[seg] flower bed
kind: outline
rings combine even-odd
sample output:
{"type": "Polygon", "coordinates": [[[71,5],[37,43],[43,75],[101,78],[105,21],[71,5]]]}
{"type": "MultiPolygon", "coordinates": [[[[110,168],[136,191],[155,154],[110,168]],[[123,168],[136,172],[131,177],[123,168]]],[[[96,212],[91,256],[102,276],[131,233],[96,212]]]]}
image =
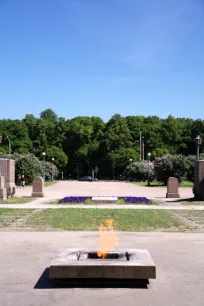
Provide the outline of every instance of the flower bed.
{"type": "Polygon", "coordinates": [[[92,197],[82,196],[79,197],[73,196],[69,197],[66,197],[60,200],[59,203],[83,203],[87,200],[90,200],[91,202],[92,197]]]}
{"type": "Polygon", "coordinates": [[[125,203],[133,203],[131,204],[140,203],[151,204],[151,200],[150,200],[145,197],[120,197],[117,199],[121,199],[125,201],[125,203]]]}
{"type": "MultiPolygon", "coordinates": [[[[145,197],[132,197],[128,196],[126,197],[118,197],[118,202],[117,200],[116,204],[123,204],[124,201],[124,204],[151,204],[151,200],[145,197]]],[[[90,196],[79,196],[81,197],[73,196],[69,196],[71,197],[66,197],[58,201],[60,202],[57,203],[61,204],[66,203],[77,203],[96,204],[96,203],[92,201],[92,197],[90,196]]]]}

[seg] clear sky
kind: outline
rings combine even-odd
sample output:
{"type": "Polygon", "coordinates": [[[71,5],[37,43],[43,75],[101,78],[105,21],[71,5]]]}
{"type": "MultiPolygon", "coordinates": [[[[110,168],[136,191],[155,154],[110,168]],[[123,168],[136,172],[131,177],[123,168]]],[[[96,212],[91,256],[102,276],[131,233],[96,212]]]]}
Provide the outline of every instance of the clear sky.
{"type": "Polygon", "coordinates": [[[106,122],[115,112],[124,115],[156,115],[164,118],[171,114],[176,117],[188,117],[204,119],[204,0],[0,0],[0,118],[22,118],[28,113],[33,113],[36,117],[44,109],[51,108],[60,116],[67,118],[78,116],[101,116],[106,122]]]}

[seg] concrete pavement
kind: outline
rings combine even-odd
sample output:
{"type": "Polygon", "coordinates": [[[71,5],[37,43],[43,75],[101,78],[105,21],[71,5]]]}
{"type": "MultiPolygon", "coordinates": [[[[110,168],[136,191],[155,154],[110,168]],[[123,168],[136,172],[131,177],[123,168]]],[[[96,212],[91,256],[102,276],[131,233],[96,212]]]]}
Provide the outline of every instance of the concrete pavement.
{"type": "MultiPolygon", "coordinates": [[[[55,184],[45,188],[44,192],[46,198],[55,199],[60,199],[66,196],[135,196],[142,197],[144,196],[148,198],[160,200],[164,199],[166,195],[167,188],[163,187],[152,187],[140,186],[132,183],[122,182],[106,182],[102,181],[94,182],[65,181],[64,181],[59,181],[55,184]]],[[[189,198],[193,197],[192,188],[180,188],[179,192],[181,198],[189,198]]],[[[29,186],[24,189],[17,188],[16,196],[31,196],[32,191],[32,187],[29,186]]]]}
{"type": "Polygon", "coordinates": [[[200,306],[204,304],[204,258],[202,255],[204,252],[204,234],[195,233],[118,233],[120,240],[120,247],[127,248],[147,248],[155,261],[157,268],[157,280],[151,280],[148,289],[136,288],[134,283],[111,283],[106,287],[106,283],[100,285],[99,288],[94,288],[88,282],[82,286],[81,284],[58,285],[49,281],[47,268],[60,249],[80,247],[97,247],[99,233],[88,232],[0,232],[0,306],[7,306],[96,306],[94,305],[102,306],[106,305],[110,306],[121,305],[148,306],[152,305],[163,306],[200,306]]]}

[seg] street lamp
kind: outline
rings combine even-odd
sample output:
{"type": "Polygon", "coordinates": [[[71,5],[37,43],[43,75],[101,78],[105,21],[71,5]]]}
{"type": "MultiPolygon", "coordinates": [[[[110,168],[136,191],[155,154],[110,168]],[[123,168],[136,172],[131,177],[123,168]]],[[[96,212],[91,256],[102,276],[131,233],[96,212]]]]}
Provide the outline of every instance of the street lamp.
{"type": "Polygon", "coordinates": [[[149,160],[148,167],[148,186],[150,186],[150,161],[151,153],[146,154],[148,155],[148,162],[149,160]]]}
{"type": "MultiPolygon", "coordinates": [[[[54,173],[53,165],[52,168],[52,183],[54,180],[54,176],[53,171],[54,173]]],[[[53,157],[52,160],[52,164],[53,164],[55,159],[53,157]]]]}
{"type": "Polygon", "coordinates": [[[197,149],[196,152],[196,160],[199,161],[199,151],[201,143],[201,139],[199,134],[195,139],[196,149],[197,149]]]}
{"type": "Polygon", "coordinates": [[[45,166],[45,159],[46,153],[44,152],[42,153],[43,157],[43,179],[45,182],[45,169],[46,171],[45,166]]]}
{"type": "Polygon", "coordinates": [[[133,159],[131,157],[130,161],[132,166],[133,159]]]}

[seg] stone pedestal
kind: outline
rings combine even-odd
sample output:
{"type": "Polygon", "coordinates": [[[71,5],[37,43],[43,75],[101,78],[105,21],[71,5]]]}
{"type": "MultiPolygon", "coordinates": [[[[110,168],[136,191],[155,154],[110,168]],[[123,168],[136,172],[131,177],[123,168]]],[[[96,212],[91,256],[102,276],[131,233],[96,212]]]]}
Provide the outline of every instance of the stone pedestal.
{"type": "Polygon", "coordinates": [[[0,176],[0,200],[6,200],[7,198],[7,191],[5,187],[5,181],[3,176],[0,176]]]}
{"type": "Polygon", "coordinates": [[[179,198],[180,196],[179,197],[178,186],[179,186],[178,179],[174,177],[170,177],[168,180],[167,185],[167,189],[166,198],[179,198]]]}
{"type": "Polygon", "coordinates": [[[44,182],[42,178],[43,177],[36,177],[33,182],[33,188],[32,197],[44,197],[44,182]]]}
{"type": "Polygon", "coordinates": [[[67,249],[60,253],[51,263],[49,273],[49,278],[58,278],[87,279],[144,279],[144,280],[156,278],[156,267],[147,249],[117,249],[108,253],[109,256],[105,259],[101,259],[97,258],[97,249],[67,249]]]}
{"type": "Polygon", "coordinates": [[[0,159],[0,176],[3,176],[5,179],[5,187],[7,190],[7,194],[8,196],[12,196],[14,195],[16,190],[15,179],[15,161],[11,159],[0,159]]]}
{"type": "Polygon", "coordinates": [[[195,162],[194,175],[194,186],[193,191],[195,198],[195,199],[200,200],[204,200],[204,160],[200,160],[195,162]]]}

